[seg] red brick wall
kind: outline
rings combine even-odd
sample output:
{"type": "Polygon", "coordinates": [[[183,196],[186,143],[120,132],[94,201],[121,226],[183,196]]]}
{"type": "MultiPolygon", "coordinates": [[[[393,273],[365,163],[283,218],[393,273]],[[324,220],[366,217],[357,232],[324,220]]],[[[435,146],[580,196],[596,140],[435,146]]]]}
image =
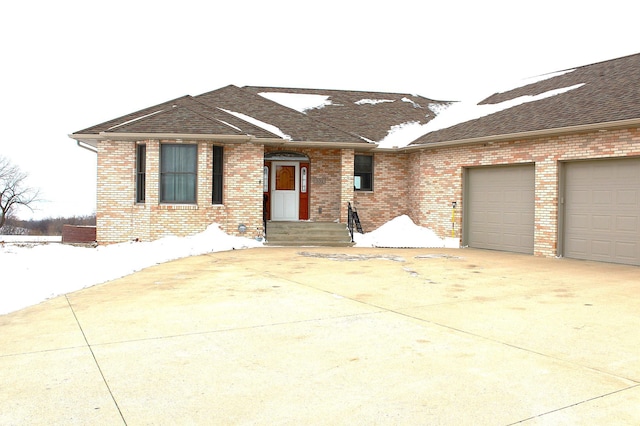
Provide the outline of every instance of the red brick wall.
{"type": "Polygon", "coordinates": [[[225,232],[236,236],[239,223],[245,224],[248,230],[245,236],[253,238],[262,232],[262,183],[263,146],[253,144],[225,145],[224,150],[224,167],[223,205],[211,205],[212,183],[212,142],[183,142],[198,144],[198,180],[196,204],[169,204],[159,203],[159,154],[161,142],[176,143],[176,141],[147,140],[142,142],[147,144],[146,185],[146,203],[135,203],[135,142],[117,141],[100,142],[98,150],[97,227],[97,239],[100,244],[113,243],[134,240],[148,241],[171,235],[186,236],[201,232],[212,223],[218,223],[225,232]]]}
{"type": "MultiPolygon", "coordinates": [[[[557,251],[559,170],[562,161],[629,156],[640,156],[640,130],[636,128],[566,136],[428,149],[406,153],[375,152],[374,157],[374,188],[371,192],[353,191],[353,150],[300,148],[294,150],[309,157],[310,219],[316,221],[346,221],[346,203],[353,200],[365,231],[370,232],[398,215],[407,214],[419,225],[431,228],[441,237],[451,236],[451,201],[457,201],[456,236],[462,238],[464,222],[463,178],[466,167],[534,163],[536,172],[535,227],[534,254],[553,257],[557,251]]],[[[224,174],[223,205],[211,205],[211,142],[198,141],[198,182],[197,203],[192,205],[161,205],[158,200],[159,148],[161,141],[147,140],[146,203],[135,204],[135,142],[100,142],[98,149],[98,177],[97,238],[100,243],[120,242],[135,239],[150,240],[169,235],[184,236],[202,231],[213,222],[220,223],[225,232],[236,235],[238,224],[243,223],[247,226],[249,238],[257,235],[262,229],[262,174],[264,154],[278,149],[254,144],[225,145],[224,150],[224,174]]]]}
{"type": "Polygon", "coordinates": [[[85,226],[63,225],[62,234],[62,243],[91,243],[96,241],[96,226],[85,226]]]}
{"type": "MultiPolygon", "coordinates": [[[[596,132],[549,138],[544,138],[423,150],[411,154],[409,170],[420,178],[417,190],[409,192],[411,211],[410,216],[419,225],[431,228],[441,237],[450,236],[451,226],[451,201],[458,201],[456,230],[464,226],[462,214],[463,206],[463,174],[466,167],[530,163],[535,164],[535,218],[534,255],[553,256],[557,255],[558,239],[558,199],[560,166],[563,161],[631,156],[640,156],[640,130],[636,128],[602,132],[596,132]]],[[[457,236],[463,235],[458,231],[457,236]]]]}
{"type": "Polygon", "coordinates": [[[364,232],[370,232],[397,216],[410,213],[409,193],[413,188],[418,179],[412,179],[408,154],[384,153],[375,153],[373,160],[373,191],[354,191],[354,201],[364,232]]]}

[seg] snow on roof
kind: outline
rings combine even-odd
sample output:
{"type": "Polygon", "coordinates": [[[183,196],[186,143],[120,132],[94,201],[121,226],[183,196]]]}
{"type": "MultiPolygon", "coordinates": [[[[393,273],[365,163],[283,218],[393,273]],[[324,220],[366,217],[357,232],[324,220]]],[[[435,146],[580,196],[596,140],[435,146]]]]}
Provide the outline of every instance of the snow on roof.
{"type": "Polygon", "coordinates": [[[242,132],[242,130],[236,126],[229,123],[223,120],[217,120],[220,122],[227,126],[228,126],[238,131],[242,132]]]}
{"type": "Polygon", "coordinates": [[[353,103],[357,105],[366,105],[364,104],[377,105],[375,104],[390,102],[388,103],[394,102],[394,100],[384,99],[362,99],[353,103]]]}
{"type": "Polygon", "coordinates": [[[402,102],[410,103],[412,104],[414,108],[422,108],[419,104],[412,100],[406,97],[401,98],[402,102]]]}
{"type": "Polygon", "coordinates": [[[283,132],[277,127],[254,118],[245,114],[221,108],[218,108],[225,112],[252,124],[276,135],[284,139],[291,141],[292,137],[288,135],[283,132]]]}
{"type": "MultiPolygon", "coordinates": [[[[436,114],[435,118],[425,124],[414,122],[407,122],[391,127],[385,137],[379,141],[379,147],[384,148],[404,147],[418,138],[431,132],[451,127],[455,125],[479,118],[526,103],[540,100],[554,96],[582,87],[583,83],[552,90],[533,96],[526,95],[496,104],[479,104],[480,100],[466,101],[454,103],[448,106],[443,105],[441,110],[437,111],[430,104],[429,108],[436,114]]],[[[510,90],[567,73],[574,70],[569,70],[536,77],[522,81],[518,86],[503,90],[498,93],[503,93],[510,90]]]]}
{"type": "Polygon", "coordinates": [[[428,109],[432,111],[436,116],[438,115],[448,108],[451,104],[452,103],[429,103],[428,105],[428,109]]]}
{"type": "Polygon", "coordinates": [[[324,106],[331,105],[331,101],[327,95],[293,93],[276,92],[260,92],[259,95],[274,102],[303,113],[308,110],[311,109],[323,108],[324,106]]]}
{"type": "Polygon", "coordinates": [[[108,128],[107,131],[109,131],[119,127],[124,126],[129,124],[149,117],[154,115],[165,111],[165,109],[160,109],[162,110],[155,111],[151,113],[138,117],[129,120],[121,123],[119,123],[113,126],[108,128]]]}

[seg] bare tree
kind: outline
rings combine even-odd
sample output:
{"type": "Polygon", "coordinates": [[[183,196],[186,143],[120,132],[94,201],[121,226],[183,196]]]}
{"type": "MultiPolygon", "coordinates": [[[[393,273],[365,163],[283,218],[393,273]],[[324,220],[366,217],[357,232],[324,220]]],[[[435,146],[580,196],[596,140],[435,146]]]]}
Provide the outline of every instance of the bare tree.
{"type": "Polygon", "coordinates": [[[11,163],[6,157],[0,156],[0,228],[3,227],[7,219],[18,206],[24,206],[32,210],[32,204],[38,201],[39,191],[26,185],[27,173],[22,171],[19,167],[11,163]]]}

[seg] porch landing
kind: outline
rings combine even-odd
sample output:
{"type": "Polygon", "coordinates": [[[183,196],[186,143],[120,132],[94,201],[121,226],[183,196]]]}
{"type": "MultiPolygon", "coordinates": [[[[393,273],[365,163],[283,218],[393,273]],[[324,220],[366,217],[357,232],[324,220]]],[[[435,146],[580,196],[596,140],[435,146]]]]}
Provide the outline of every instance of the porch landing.
{"type": "Polygon", "coordinates": [[[268,221],[266,225],[267,230],[266,239],[266,245],[271,246],[321,246],[344,247],[353,245],[346,224],[333,222],[286,221],[268,221]]]}

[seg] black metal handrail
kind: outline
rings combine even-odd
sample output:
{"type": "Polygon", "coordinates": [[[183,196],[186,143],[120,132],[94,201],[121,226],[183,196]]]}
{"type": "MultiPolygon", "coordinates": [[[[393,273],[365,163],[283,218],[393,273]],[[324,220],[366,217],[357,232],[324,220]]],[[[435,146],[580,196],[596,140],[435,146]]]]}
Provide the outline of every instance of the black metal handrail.
{"type": "Polygon", "coordinates": [[[266,241],[267,233],[267,210],[268,196],[267,194],[263,194],[263,237],[266,241]]]}
{"type": "Polygon", "coordinates": [[[354,227],[353,210],[350,202],[348,202],[348,214],[347,227],[350,235],[351,241],[352,242],[354,242],[354,227]]]}

